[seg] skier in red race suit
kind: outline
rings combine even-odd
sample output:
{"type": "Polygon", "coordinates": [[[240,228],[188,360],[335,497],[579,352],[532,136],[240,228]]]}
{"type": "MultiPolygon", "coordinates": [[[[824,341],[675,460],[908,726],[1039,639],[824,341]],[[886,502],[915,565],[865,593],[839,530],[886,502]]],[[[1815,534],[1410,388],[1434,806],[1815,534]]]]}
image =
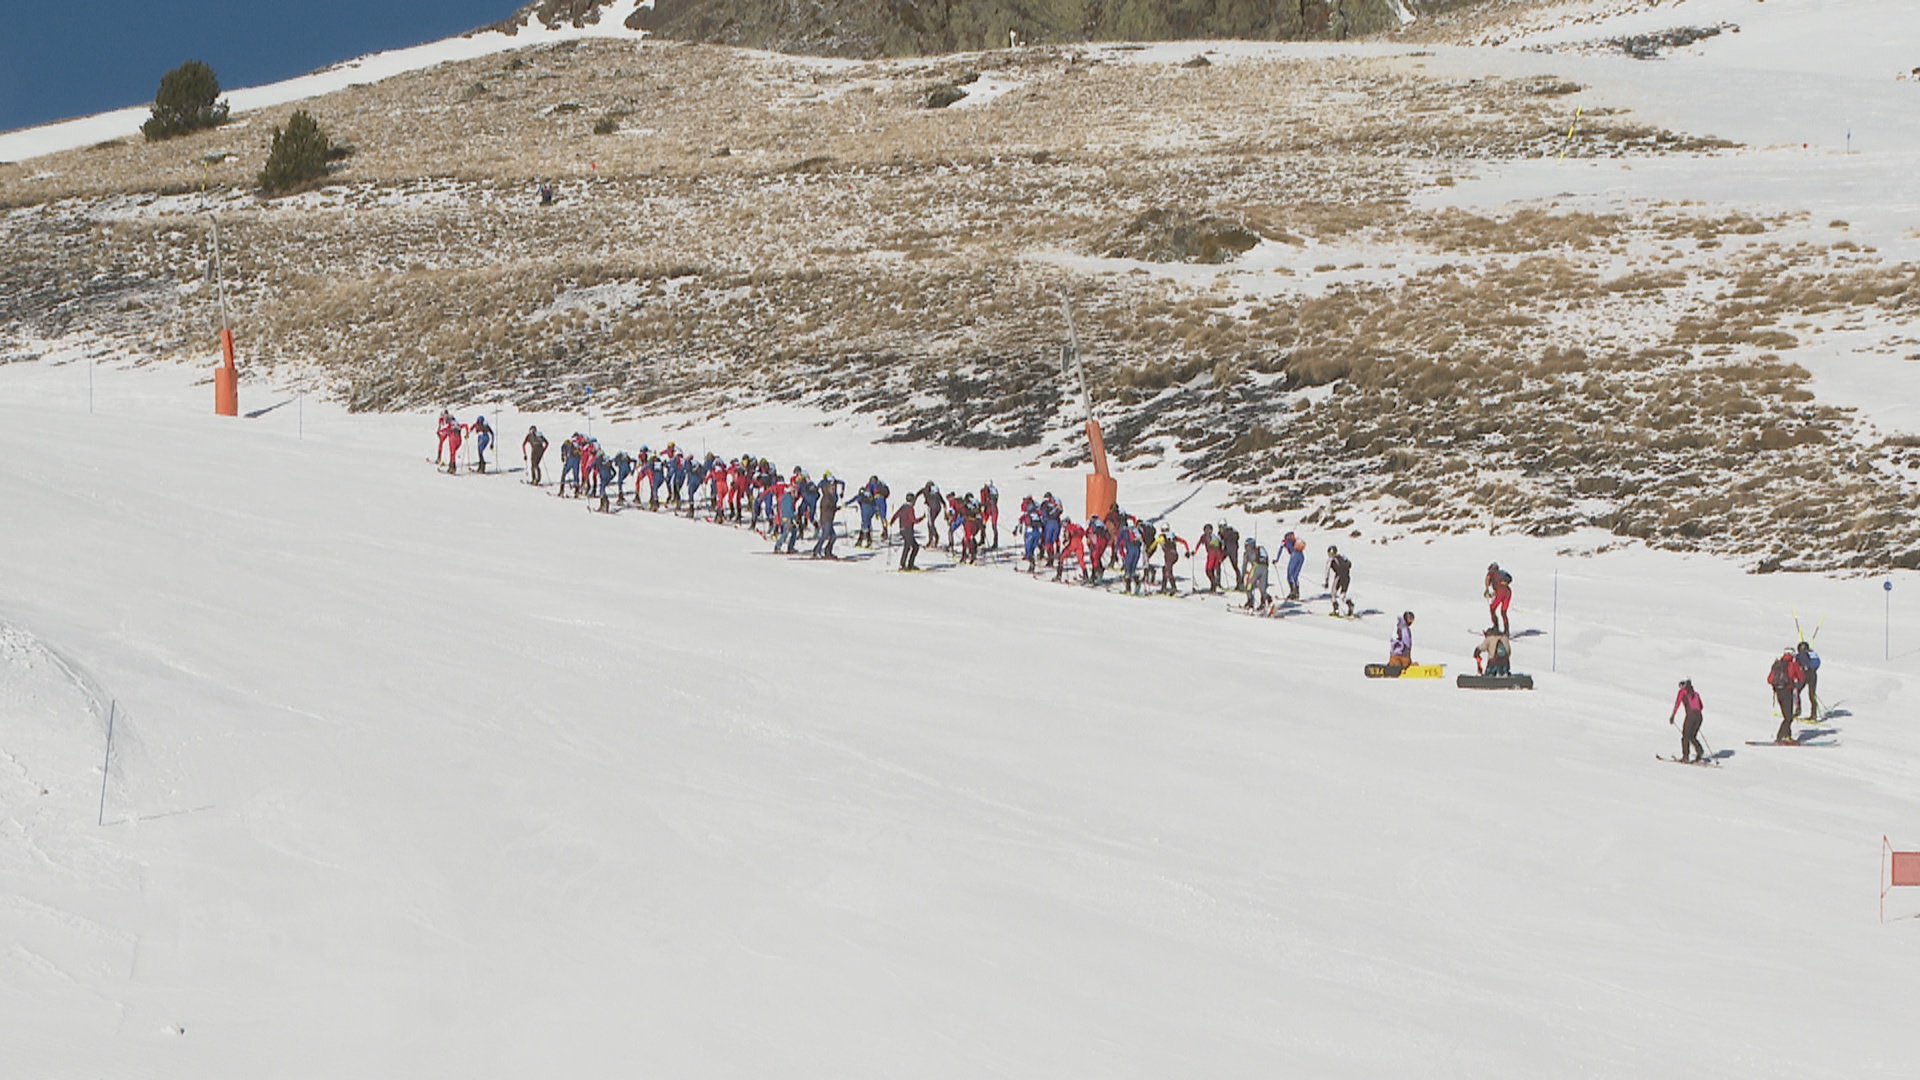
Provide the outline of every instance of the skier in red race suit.
{"type": "Polygon", "coordinates": [[[440,439],[447,452],[447,471],[452,474],[457,472],[460,449],[462,444],[462,434],[461,425],[449,414],[443,414],[440,431],[440,439]]]}
{"type": "Polygon", "coordinates": [[[1510,636],[1510,618],[1508,612],[1512,598],[1512,576],[1494,563],[1489,566],[1485,580],[1484,595],[1489,599],[1490,627],[1510,636]]]}
{"type": "Polygon", "coordinates": [[[1055,563],[1055,581],[1061,581],[1069,558],[1076,560],[1081,578],[1085,579],[1087,572],[1086,539],[1086,529],[1075,523],[1069,518],[1062,517],[1064,542],[1061,552],[1055,563]]]}

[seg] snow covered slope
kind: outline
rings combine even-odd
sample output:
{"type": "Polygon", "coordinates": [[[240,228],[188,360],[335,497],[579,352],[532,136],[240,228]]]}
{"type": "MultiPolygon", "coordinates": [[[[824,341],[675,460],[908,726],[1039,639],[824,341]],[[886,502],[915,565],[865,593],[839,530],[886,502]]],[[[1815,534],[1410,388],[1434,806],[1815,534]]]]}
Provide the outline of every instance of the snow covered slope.
{"type": "MultiPolygon", "coordinates": [[[[1910,662],[1920,624],[1903,612],[1883,663],[1878,582],[1747,576],[1707,561],[1626,550],[1575,558],[1522,538],[1375,545],[1345,537],[1367,606],[1419,611],[1420,657],[1467,667],[1480,569],[1493,557],[1517,572],[1521,668],[1540,674],[1540,691],[1509,696],[1361,679],[1358,666],[1384,652],[1386,618],[1246,620],[1213,600],[1139,600],[1033,581],[1001,565],[893,575],[880,560],[834,565],[772,557],[752,534],[645,513],[597,516],[501,475],[448,477],[431,470],[424,417],[354,417],[293,400],[253,421],[205,416],[207,391],[178,370],[100,371],[91,415],[83,370],[73,364],[0,368],[0,618],[5,619],[0,854],[10,956],[0,981],[17,1075],[610,1075],[805,1076],[1320,1075],[1852,1077],[1895,1074],[1913,1051],[1913,925],[1879,925],[1872,879],[1882,831],[1920,840],[1910,662]],[[1796,609],[1820,631],[1837,748],[1746,748],[1771,728],[1762,676],[1796,609]],[[1656,763],[1675,741],[1662,720],[1678,675],[1700,683],[1718,772],[1656,763]],[[105,719],[96,695],[118,716],[102,827],[97,824],[105,719]]],[[[1028,476],[1008,457],[871,445],[856,428],[767,413],[693,430],[598,424],[603,439],[755,449],[851,475],[1071,491],[1072,476],[1028,476]]],[[[1122,494],[1145,510],[1192,493],[1163,478],[1126,476],[1122,494]]],[[[1205,492],[1172,519],[1196,533],[1205,492]]],[[[247,407],[285,400],[250,386],[247,407]]]]}

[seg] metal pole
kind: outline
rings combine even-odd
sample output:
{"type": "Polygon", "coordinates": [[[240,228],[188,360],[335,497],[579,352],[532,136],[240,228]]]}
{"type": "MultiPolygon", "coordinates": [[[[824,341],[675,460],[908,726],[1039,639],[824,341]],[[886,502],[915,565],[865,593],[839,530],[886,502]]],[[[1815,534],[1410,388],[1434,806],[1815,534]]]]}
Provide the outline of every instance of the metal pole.
{"type": "Polygon", "coordinates": [[[1882,583],[1885,596],[1885,607],[1883,627],[1883,660],[1890,661],[1890,614],[1891,594],[1893,590],[1893,584],[1890,579],[1882,583]]]}
{"type": "Polygon", "coordinates": [[[1552,641],[1551,652],[1550,671],[1557,673],[1558,612],[1558,579],[1559,575],[1557,567],[1554,572],[1553,587],[1552,641]]]}
{"type": "Polygon", "coordinates": [[[302,441],[304,437],[304,391],[297,396],[297,438],[302,441]]]}
{"type": "Polygon", "coordinates": [[[103,762],[103,777],[98,819],[98,825],[104,826],[104,805],[106,798],[111,756],[111,750],[115,717],[117,710],[117,700],[110,704],[109,725],[105,758],[103,762]]]}
{"type": "Polygon", "coordinates": [[[88,366],[88,409],[90,416],[94,411],[94,360],[90,355],[88,366]]]}

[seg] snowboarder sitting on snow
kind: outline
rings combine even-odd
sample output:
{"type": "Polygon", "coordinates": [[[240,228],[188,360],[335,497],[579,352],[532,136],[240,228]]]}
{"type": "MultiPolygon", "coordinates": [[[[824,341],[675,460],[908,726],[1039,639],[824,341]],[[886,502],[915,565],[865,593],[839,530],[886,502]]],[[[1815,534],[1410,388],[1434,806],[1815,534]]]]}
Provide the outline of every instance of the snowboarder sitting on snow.
{"type": "Polygon", "coordinates": [[[1510,619],[1508,612],[1512,597],[1512,575],[1501,569],[1497,563],[1492,563],[1488,568],[1485,580],[1484,594],[1489,600],[1490,628],[1498,629],[1502,634],[1510,634],[1510,619]]]}
{"type": "Polygon", "coordinates": [[[1411,652],[1413,642],[1412,627],[1415,620],[1414,612],[1404,612],[1397,622],[1390,648],[1388,667],[1392,669],[1404,669],[1412,665],[1411,652]]]}
{"type": "Polygon", "coordinates": [[[1706,756],[1704,747],[1698,737],[1703,721],[1703,702],[1689,679],[1681,679],[1678,685],[1678,691],[1673,708],[1670,712],[1669,724],[1673,723],[1674,715],[1684,709],[1685,716],[1681,734],[1681,763],[1691,760],[1704,760],[1706,756]]]}
{"type": "Polygon", "coordinates": [[[1481,645],[1475,649],[1473,655],[1483,674],[1491,676],[1511,676],[1510,661],[1510,642],[1507,635],[1490,628],[1485,634],[1481,645]]]}
{"type": "Polygon", "coordinates": [[[1774,692],[1781,719],[1775,741],[1779,743],[1793,743],[1792,724],[1795,717],[1798,691],[1804,684],[1804,678],[1792,649],[1786,649],[1770,668],[1767,682],[1774,692]]]}

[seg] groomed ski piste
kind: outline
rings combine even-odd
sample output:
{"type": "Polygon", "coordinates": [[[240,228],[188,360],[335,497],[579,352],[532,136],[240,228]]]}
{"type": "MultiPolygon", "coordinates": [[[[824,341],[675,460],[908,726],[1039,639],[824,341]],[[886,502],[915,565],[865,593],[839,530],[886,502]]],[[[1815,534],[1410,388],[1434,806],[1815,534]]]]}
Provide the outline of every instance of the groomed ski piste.
{"type": "MultiPolygon", "coordinates": [[[[1352,556],[1361,620],[1231,618],[1225,597],[1148,601],[1034,581],[999,564],[899,575],[884,558],[844,564],[766,558],[760,537],[664,514],[590,515],[519,482],[518,437],[531,422],[557,440],[590,420],[453,402],[501,431],[504,473],[436,473],[431,415],[361,416],[263,380],[242,383],[243,420],[212,418],[207,371],[62,359],[0,367],[0,886],[5,1073],[20,1076],[809,1076],[1904,1077],[1917,1054],[1920,890],[1895,890],[1878,920],[1880,838],[1920,846],[1920,732],[1912,728],[1920,580],[1766,574],[1595,535],[1425,537],[1362,521],[1358,537],[1308,529],[1310,586],[1327,542],[1352,556]],[[1515,576],[1515,669],[1536,676],[1531,694],[1460,691],[1448,680],[1367,680],[1401,610],[1417,611],[1415,658],[1471,672],[1483,569],[1495,559],[1515,576]],[[1775,748],[1766,666],[1796,635],[1795,617],[1820,650],[1830,749],[1775,748]],[[1672,768],[1679,733],[1665,723],[1680,677],[1700,689],[1717,769],[1672,768]]],[[[886,443],[864,419],[762,407],[715,418],[591,419],[608,447],[679,444],[911,486],[999,486],[1004,511],[1047,489],[1077,508],[1079,473],[1035,469],[1026,456],[886,443]]],[[[1300,523],[1218,510],[1226,491],[1120,467],[1121,503],[1193,535],[1223,515],[1267,544],[1300,523]]],[[[1815,385],[1898,424],[1920,398],[1832,357],[1815,385]]],[[[1869,196],[1875,170],[1916,156],[1920,138],[1861,164],[1814,160],[1805,200],[1869,196]],[[1819,187],[1839,169],[1866,178],[1853,196],[1819,187]]],[[[1711,193],[1738,170],[1705,164],[1647,181],[1711,193]]],[[[1878,220],[1894,244],[1907,203],[1886,186],[1878,220]]],[[[1598,197],[1642,178],[1592,167],[1598,197]]],[[[1511,174],[1488,179],[1482,197],[1542,182],[1511,174]]]]}

